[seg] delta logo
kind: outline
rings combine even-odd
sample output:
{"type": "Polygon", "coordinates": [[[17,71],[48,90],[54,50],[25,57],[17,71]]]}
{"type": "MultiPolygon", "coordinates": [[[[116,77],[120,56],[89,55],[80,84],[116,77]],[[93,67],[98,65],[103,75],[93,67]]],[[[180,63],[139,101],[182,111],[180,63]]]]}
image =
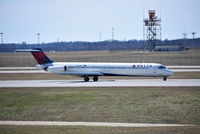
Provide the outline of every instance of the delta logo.
{"type": "Polygon", "coordinates": [[[132,65],[132,68],[151,68],[153,66],[151,65],[139,65],[141,64],[135,65],[136,64],[132,65]]]}

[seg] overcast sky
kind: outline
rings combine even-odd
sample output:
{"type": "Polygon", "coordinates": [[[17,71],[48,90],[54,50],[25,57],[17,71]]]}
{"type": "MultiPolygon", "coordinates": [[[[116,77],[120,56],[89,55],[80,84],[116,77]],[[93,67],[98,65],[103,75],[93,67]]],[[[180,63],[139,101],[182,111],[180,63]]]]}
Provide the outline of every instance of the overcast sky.
{"type": "Polygon", "coordinates": [[[194,31],[197,32],[196,36],[200,38],[200,0],[0,0],[0,12],[1,16],[0,31],[4,33],[4,43],[20,43],[24,41],[28,43],[37,43],[37,33],[40,33],[41,42],[56,42],[58,38],[61,41],[99,41],[100,36],[99,35],[101,31],[101,40],[108,40],[112,38],[112,26],[114,29],[116,40],[120,40],[143,39],[143,14],[146,18],[149,9],[155,9],[158,17],[161,15],[162,23],[162,39],[174,39],[183,37],[182,33],[188,33],[187,37],[190,38],[192,37],[191,33],[194,31]]]}

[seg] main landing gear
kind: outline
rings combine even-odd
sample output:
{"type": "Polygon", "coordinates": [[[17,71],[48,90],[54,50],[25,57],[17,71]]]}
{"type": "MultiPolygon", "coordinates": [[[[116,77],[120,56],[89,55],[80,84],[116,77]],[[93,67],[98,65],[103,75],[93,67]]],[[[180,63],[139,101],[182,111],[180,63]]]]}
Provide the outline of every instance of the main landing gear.
{"type": "Polygon", "coordinates": [[[167,79],[167,77],[163,77],[163,81],[166,81],[167,79]]]}
{"type": "Polygon", "coordinates": [[[94,76],[93,79],[93,81],[98,81],[98,76],[94,76]]]}
{"type": "Polygon", "coordinates": [[[84,80],[86,82],[90,81],[89,80],[89,77],[86,77],[85,75],[84,80]]]}
{"type": "MultiPolygon", "coordinates": [[[[84,81],[87,82],[89,81],[89,77],[88,76],[84,76],[84,81]]],[[[93,79],[93,81],[98,81],[98,76],[94,76],[93,79]]]]}

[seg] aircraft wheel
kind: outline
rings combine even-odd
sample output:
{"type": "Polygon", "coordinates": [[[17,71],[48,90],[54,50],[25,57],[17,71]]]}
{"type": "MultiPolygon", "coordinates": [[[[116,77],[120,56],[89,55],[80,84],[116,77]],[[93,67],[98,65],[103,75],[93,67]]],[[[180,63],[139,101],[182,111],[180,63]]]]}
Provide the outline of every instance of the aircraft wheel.
{"type": "Polygon", "coordinates": [[[167,77],[163,77],[163,81],[166,81],[167,79],[167,77]]]}
{"type": "Polygon", "coordinates": [[[89,81],[89,77],[84,77],[84,81],[87,82],[89,81]]]}
{"type": "Polygon", "coordinates": [[[93,79],[93,81],[98,81],[98,76],[94,76],[93,79]]]}

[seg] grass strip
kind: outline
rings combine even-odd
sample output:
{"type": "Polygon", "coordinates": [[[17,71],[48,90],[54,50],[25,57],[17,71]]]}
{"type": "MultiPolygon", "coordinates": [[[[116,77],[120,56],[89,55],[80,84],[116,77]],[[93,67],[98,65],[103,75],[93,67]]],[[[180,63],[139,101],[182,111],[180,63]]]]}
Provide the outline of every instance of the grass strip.
{"type": "Polygon", "coordinates": [[[99,88],[92,87],[88,88],[0,88],[0,120],[31,120],[52,121],[50,120],[59,121],[69,121],[114,122],[139,123],[161,123],[184,124],[200,124],[200,92],[199,87],[160,87],[156,88],[134,87],[104,87],[106,88],[98,87],[99,88]]]}

